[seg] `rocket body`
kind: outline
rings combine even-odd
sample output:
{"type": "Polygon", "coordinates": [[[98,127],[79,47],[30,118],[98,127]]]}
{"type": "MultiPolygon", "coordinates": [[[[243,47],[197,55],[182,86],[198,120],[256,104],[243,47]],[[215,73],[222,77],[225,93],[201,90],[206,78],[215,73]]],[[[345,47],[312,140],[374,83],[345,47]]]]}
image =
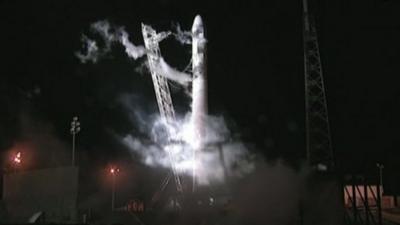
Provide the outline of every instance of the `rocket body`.
{"type": "Polygon", "coordinates": [[[207,91],[207,60],[206,55],[207,53],[205,33],[203,22],[201,17],[197,15],[194,20],[192,28],[192,69],[193,73],[192,88],[192,111],[191,120],[193,128],[193,144],[194,151],[198,151],[204,148],[205,143],[206,129],[206,122],[208,110],[207,91]]]}

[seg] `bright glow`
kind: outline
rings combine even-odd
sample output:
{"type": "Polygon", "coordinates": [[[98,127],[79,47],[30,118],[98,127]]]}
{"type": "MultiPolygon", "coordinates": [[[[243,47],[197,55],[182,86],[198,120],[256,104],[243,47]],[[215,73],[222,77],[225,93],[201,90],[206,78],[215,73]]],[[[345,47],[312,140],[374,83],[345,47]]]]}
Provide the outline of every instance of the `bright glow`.
{"type": "Polygon", "coordinates": [[[14,156],[13,161],[15,164],[20,164],[22,161],[21,156],[21,152],[16,152],[18,153],[14,156]]]}
{"type": "Polygon", "coordinates": [[[119,171],[119,169],[114,167],[111,167],[109,171],[112,175],[116,175],[119,171]]]}
{"type": "MultiPolygon", "coordinates": [[[[136,156],[141,158],[143,163],[151,167],[171,168],[170,156],[172,156],[177,174],[192,176],[193,166],[195,170],[197,179],[199,185],[207,185],[211,182],[223,182],[225,179],[225,175],[236,177],[241,177],[250,172],[254,169],[252,159],[245,145],[239,141],[230,141],[231,135],[226,125],[223,117],[209,116],[206,117],[204,143],[206,147],[203,151],[196,151],[196,161],[193,160],[195,136],[191,127],[191,113],[182,118],[178,116],[174,125],[163,125],[161,117],[150,117],[155,120],[147,119],[146,115],[136,111],[132,115],[136,116],[143,122],[142,127],[147,128],[152,141],[129,135],[122,138],[122,142],[134,152],[136,156]],[[171,141],[165,141],[165,133],[168,129],[171,141]]],[[[131,103],[126,102],[131,107],[131,103]]]]}

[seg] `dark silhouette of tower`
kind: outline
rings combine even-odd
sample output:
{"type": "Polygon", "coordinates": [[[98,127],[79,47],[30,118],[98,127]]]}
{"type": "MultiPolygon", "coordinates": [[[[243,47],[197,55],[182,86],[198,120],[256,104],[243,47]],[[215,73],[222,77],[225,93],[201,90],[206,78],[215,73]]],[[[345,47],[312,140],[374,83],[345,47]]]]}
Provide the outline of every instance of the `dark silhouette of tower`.
{"type": "Polygon", "coordinates": [[[309,11],[308,0],[303,0],[303,32],[304,54],[305,85],[305,89],[306,141],[307,158],[310,166],[311,166],[319,171],[332,171],[334,166],[334,161],[331,138],[327,104],[324,84],[323,75],[316,28],[312,14],[309,11]]]}

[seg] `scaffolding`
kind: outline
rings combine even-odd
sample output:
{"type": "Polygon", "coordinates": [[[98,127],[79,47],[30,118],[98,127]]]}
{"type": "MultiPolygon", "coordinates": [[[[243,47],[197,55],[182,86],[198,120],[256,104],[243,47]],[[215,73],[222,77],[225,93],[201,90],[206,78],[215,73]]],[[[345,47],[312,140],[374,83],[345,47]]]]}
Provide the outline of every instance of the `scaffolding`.
{"type": "MultiPolygon", "coordinates": [[[[161,55],[158,43],[170,35],[170,32],[164,32],[158,33],[148,25],[142,24],[142,32],[146,49],[147,49],[147,57],[150,70],[152,78],[157,101],[158,107],[160,112],[160,116],[167,128],[168,141],[167,145],[171,143],[174,140],[171,140],[170,128],[174,125],[175,119],[175,113],[168,84],[167,78],[157,73],[156,68],[161,59],[161,55]]],[[[172,173],[175,181],[177,191],[182,194],[182,187],[179,175],[177,173],[175,160],[173,155],[169,149],[165,148],[169,157],[171,164],[172,173]]],[[[163,181],[162,186],[162,191],[168,183],[170,176],[171,175],[167,175],[166,180],[163,181]]]]}

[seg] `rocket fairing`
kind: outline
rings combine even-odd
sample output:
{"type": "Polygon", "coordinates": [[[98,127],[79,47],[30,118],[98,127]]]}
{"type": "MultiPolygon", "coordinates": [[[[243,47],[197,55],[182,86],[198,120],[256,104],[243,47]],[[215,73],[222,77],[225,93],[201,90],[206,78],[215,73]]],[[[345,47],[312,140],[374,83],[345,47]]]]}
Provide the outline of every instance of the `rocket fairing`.
{"type": "Polygon", "coordinates": [[[194,151],[200,150],[204,147],[205,141],[206,123],[208,107],[207,94],[207,72],[206,67],[207,61],[206,56],[207,52],[206,43],[205,32],[202,19],[200,15],[197,15],[194,20],[192,28],[192,69],[193,73],[192,88],[192,110],[191,121],[193,128],[193,143],[194,151]]]}

